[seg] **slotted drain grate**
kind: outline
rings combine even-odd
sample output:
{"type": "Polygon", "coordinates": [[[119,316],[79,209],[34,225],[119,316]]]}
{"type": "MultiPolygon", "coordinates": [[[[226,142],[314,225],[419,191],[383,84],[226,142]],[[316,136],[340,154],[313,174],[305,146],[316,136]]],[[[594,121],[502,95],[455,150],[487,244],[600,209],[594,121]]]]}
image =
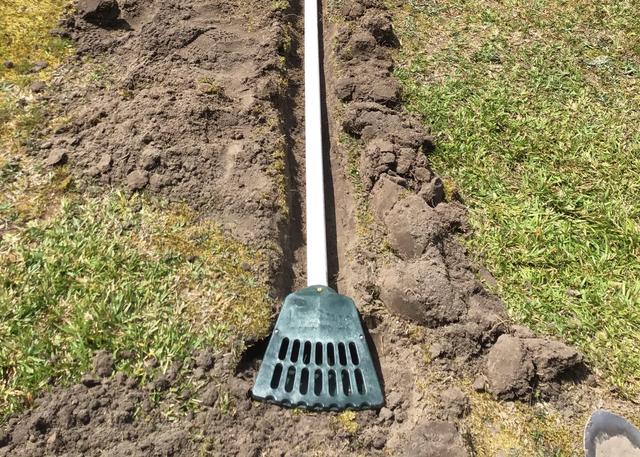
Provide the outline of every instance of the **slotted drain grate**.
{"type": "Polygon", "coordinates": [[[356,308],[351,300],[325,287],[311,287],[290,295],[286,299],[270,341],[252,393],[254,398],[289,406],[330,410],[375,408],[383,405],[382,392],[356,308]]]}
{"type": "Polygon", "coordinates": [[[294,340],[292,345],[287,337],[278,340],[275,344],[281,346],[278,355],[279,362],[275,363],[269,386],[275,391],[282,389],[289,394],[295,390],[302,395],[306,395],[311,390],[317,396],[328,393],[330,397],[336,397],[338,392],[347,397],[351,396],[355,393],[362,395],[366,394],[366,388],[362,371],[359,367],[359,360],[356,342],[343,343],[305,341],[303,345],[299,340],[294,340]],[[334,359],[337,345],[338,360],[334,359]],[[327,354],[325,363],[322,354],[327,354]]]}

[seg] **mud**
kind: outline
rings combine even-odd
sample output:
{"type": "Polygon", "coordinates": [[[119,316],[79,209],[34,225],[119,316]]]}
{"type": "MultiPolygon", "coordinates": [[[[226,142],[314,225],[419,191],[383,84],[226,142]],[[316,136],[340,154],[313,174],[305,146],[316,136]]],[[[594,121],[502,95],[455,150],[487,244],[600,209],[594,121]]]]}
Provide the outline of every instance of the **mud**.
{"type": "MultiPolygon", "coordinates": [[[[240,361],[232,354],[198,354],[163,373],[152,363],[146,384],[113,371],[113,358],[104,352],[96,355],[93,371],[72,387],[55,387],[37,399],[32,409],[7,421],[0,436],[0,455],[144,456],[238,455],[242,456],[351,455],[472,456],[472,444],[459,425],[471,406],[465,393],[453,384],[474,379],[473,388],[488,391],[497,398],[530,401],[535,395],[553,400],[562,394],[562,386],[580,381],[586,374],[581,355],[573,349],[510,324],[502,301],[485,290],[479,278],[487,272],[473,263],[459,239],[468,232],[464,205],[454,198],[446,199],[441,178],[428,165],[435,142],[422,122],[402,110],[400,85],[393,78],[392,50],[397,45],[389,15],[377,0],[343,0],[336,22],[324,23],[324,65],[328,119],[328,207],[332,286],[355,299],[374,344],[386,395],[385,408],[358,413],[346,424],[337,414],[302,413],[250,401],[247,397],[265,344],[255,346],[240,361]],[[356,163],[363,190],[361,196],[347,174],[349,150],[337,140],[343,132],[353,137],[359,151],[356,163]],[[360,235],[355,221],[364,202],[374,220],[366,235],[360,235]],[[419,388],[428,371],[438,373],[447,381],[419,388]]],[[[38,154],[48,167],[66,162],[84,191],[101,192],[112,186],[152,193],[188,204],[223,225],[234,237],[270,252],[269,274],[281,274],[273,284],[276,297],[301,281],[303,210],[300,176],[301,73],[300,24],[301,3],[295,0],[287,11],[272,10],[270,2],[222,0],[196,1],[83,0],[78,14],[64,23],[65,30],[78,44],[79,58],[59,72],[44,96],[62,107],[58,115],[71,121],[44,133],[38,154]],[[287,195],[283,196],[277,176],[285,171],[287,195]]]]}

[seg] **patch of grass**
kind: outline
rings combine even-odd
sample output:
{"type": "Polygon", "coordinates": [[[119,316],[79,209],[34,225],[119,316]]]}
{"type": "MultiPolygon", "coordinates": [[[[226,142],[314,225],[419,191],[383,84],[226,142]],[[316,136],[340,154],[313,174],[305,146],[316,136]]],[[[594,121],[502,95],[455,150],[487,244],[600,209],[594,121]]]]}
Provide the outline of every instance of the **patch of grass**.
{"type": "Polygon", "coordinates": [[[135,359],[120,362],[120,368],[136,375],[144,374],[143,361],[154,356],[164,365],[187,356],[192,350],[204,347],[222,350],[237,342],[267,336],[271,311],[266,286],[244,267],[259,260],[254,251],[227,238],[211,223],[198,221],[195,215],[184,209],[166,208],[151,204],[140,197],[127,198],[122,194],[116,193],[100,199],[85,201],[78,198],[63,198],[59,215],[47,221],[34,222],[5,236],[0,242],[0,394],[2,402],[1,414],[10,413],[29,403],[35,394],[53,381],[65,383],[75,379],[88,368],[94,350],[103,349],[113,352],[127,350],[135,352],[135,359]]]}
{"type": "Polygon", "coordinates": [[[72,50],[71,41],[50,35],[49,31],[56,26],[57,21],[70,6],[71,2],[67,0],[3,0],[0,4],[0,80],[26,88],[34,78],[41,79],[48,79],[52,72],[72,50]],[[47,61],[48,67],[37,73],[30,73],[34,63],[40,61],[47,61]],[[13,68],[8,68],[2,64],[6,61],[13,62],[13,68]]]}
{"type": "Polygon", "coordinates": [[[52,36],[49,32],[70,4],[69,0],[4,0],[0,5],[0,152],[0,157],[10,151],[15,153],[32,128],[41,121],[40,109],[31,103],[33,98],[28,88],[36,80],[48,80],[57,66],[74,51],[70,41],[52,36]],[[46,68],[36,72],[31,71],[35,63],[41,61],[47,62],[46,68]],[[5,66],[5,62],[9,63],[13,66],[5,66]]]}
{"type": "Polygon", "coordinates": [[[45,173],[36,172],[32,164],[23,160],[9,159],[6,165],[2,167],[6,173],[6,180],[0,179],[0,190],[4,191],[0,198],[0,227],[22,224],[35,219],[51,216],[56,211],[59,200],[66,192],[75,186],[66,168],[61,168],[45,173]]]}
{"type": "Polygon", "coordinates": [[[286,11],[289,9],[290,5],[288,0],[272,0],[271,5],[271,9],[274,11],[286,11]]]}
{"type": "Polygon", "coordinates": [[[472,250],[479,253],[498,281],[498,289],[513,317],[542,333],[558,336],[582,348],[594,368],[629,398],[640,393],[640,206],[637,201],[640,194],[640,19],[635,2],[603,1],[510,1],[413,0],[409,2],[390,2],[394,9],[396,30],[403,45],[396,73],[403,83],[407,107],[433,126],[438,136],[438,148],[432,159],[435,168],[448,177],[469,204],[474,235],[469,242],[472,250]]]}
{"type": "MultiPolygon", "coordinates": [[[[466,388],[471,404],[470,415],[462,421],[462,426],[469,436],[478,457],[492,457],[498,455],[526,457],[569,457],[583,454],[583,439],[584,427],[588,420],[591,410],[576,414],[568,418],[548,405],[540,403],[534,406],[518,403],[494,401],[488,394],[475,393],[466,388]]],[[[632,423],[637,424],[639,419],[637,412],[625,411],[616,411],[628,418],[632,423]]]]}
{"type": "Polygon", "coordinates": [[[369,207],[369,201],[368,194],[361,176],[359,163],[363,148],[363,144],[357,140],[343,133],[340,138],[340,143],[345,149],[347,153],[346,173],[352,185],[355,192],[357,203],[356,219],[359,235],[363,237],[369,236],[374,223],[374,219],[369,207]]]}
{"type": "MultiPolygon", "coordinates": [[[[149,375],[142,362],[156,357],[162,370],[199,348],[237,353],[246,341],[267,336],[272,311],[265,281],[250,269],[263,261],[259,253],[227,237],[215,224],[200,219],[186,208],[113,193],[101,198],[88,199],[75,194],[73,181],[65,167],[48,170],[26,153],[35,132],[47,121],[50,127],[70,122],[68,116],[46,121],[50,107],[38,104],[27,87],[34,79],[46,80],[72,49],[47,33],[64,11],[67,1],[39,0],[33,2],[10,0],[0,3],[0,61],[12,60],[14,68],[0,67],[0,420],[30,404],[36,395],[52,383],[64,384],[76,381],[81,373],[88,370],[93,353],[100,348],[116,354],[131,350],[135,357],[118,360],[118,369],[140,377],[149,375]],[[33,63],[44,59],[50,66],[37,73],[29,73],[33,63]]],[[[94,70],[83,84],[105,84],[105,74],[101,65],[87,60],[84,68],[94,70]]]]}
{"type": "Polygon", "coordinates": [[[470,398],[471,402],[471,414],[463,422],[477,455],[481,457],[492,457],[498,455],[525,457],[570,457],[582,453],[582,433],[588,417],[580,418],[570,421],[555,413],[545,410],[544,405],[533,409],[527,405],[516,403],[501,403],[491,399],[489,395],[473,393],[470,398]]]}
{"type": "MultiPolygon", "coordinates": [[[[44,118],[42,107],[36,103],[28,87],[35,80],[48,80],[57,66],[74,51],[71,42],[52,36],[49,32],[71,3],[67,0],[7,0],[0,3],[0,170],[0,195],[8,201],[16,197],[14,189],[40,186],[43,182],[26,179],[25,175],[32,166],[30,159],[25,155],[25,145],[36,128],[42,125],[44,118]],[[31,72],[34,63],[45,60],[47,67],[37,72],[31,72]],[[12,62],[12,67],[5,66],[4,62],[12,62]]],[[[7,210],[6,201],[0,207],[0,211],[7,210]]]]}
{"type": "Polygon", "coordinates": [[[276,148],[272,155],[272,161],[267,171],[269,175],[276,182],[277,201],[277,205],[282,215],[288,218],[289,212],[289,206],[287,193],[286,172],[286,153],[284,147],[284,141],[283,139],[281,147],[276,148]]]}

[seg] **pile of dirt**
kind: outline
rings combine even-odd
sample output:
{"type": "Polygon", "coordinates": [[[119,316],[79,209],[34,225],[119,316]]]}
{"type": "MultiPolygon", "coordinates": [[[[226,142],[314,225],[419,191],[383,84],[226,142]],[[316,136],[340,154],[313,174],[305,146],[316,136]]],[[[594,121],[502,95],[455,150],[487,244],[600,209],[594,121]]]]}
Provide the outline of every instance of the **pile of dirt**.
{"type": "MultiPolygon", "coordinates": [[[[414,456],[417,450],[424,450],[428,455],[467,456],[465,441],[452,422],[421,420],[418,427],[411,421],[411,437],[400,439],[396,429],[403,428],[403,422],[410,423],[407,415],[408,399],[397,390],[389,395],[387,406],[377,413],[373,411],[361,412],[345,426],[336,414],[318,413],[301,413],[266,404],[253,402],[247,396],[255,373],[254,365],[235,373],[236,359],[217,359],[207,352],[197,354],[180,364],[175,364],[165,373],[157,373],[154,380],[142,387],[137,380],[118,373],[110,377],[101,376],[106,368],[113,369],[113,360],[107,364],[104,354],[98,353],[94,360],[94,371],[85,375],[81,383],[65,388],[55,388],[39,397],[29,412],[10,419],[0,432],[0,456],[20,455],[25,457],[47,455],[80,456],[139,456],[151,457],[207,455],[252,456],[290,456],[307,455],[330,456],[355,455],[383,455],[389,440],[396,440],[392,446],[397,455],[414,456]],[[191,385],[194,391],[184,386],[191,385]]],[[[461,401],[454,392],[452,404],[461,401]]]]}
{"type": "Polygon", "coordinates": [[[78,14],[63,21],[64,33],[76,42],[80,65],[69,65],[54,78],[46,95],[61,109],[57,116],[63,120],[41,143],[39,153],[48,166],[67,164],[84,187],[99,193],[109,186],[121,186],[133,191],[148,191],[182,202],[217,220],[237,238],[257,246],[264,246],[279,238],[284,223],[283,191],[276,180],[284,147],[284,127],[276,100],[281,95],[283,74],[282,51],[286,37],[282,14],[272,9],[270,3],[233,0],[189,1],[83,0],[78,3],[78,14]]]}
{"type": "Polygon", "coordinates": [[[364,188],[370,192],[370,206],[373,217],[382,229],[393,253],[370,262],[369,284],[363,283],[362,288],[377,290],[377,295],[391,312],[433,329],[431,355],[456,373],[465,372],[469,375],[484,372],[487,390],[500,399],[530,400],[535,390],[545,397],[556,395],[565,379],[575,380],[585,374],[581,353],[557,341],[537,337],[529,332],[517,331],[509,325],[504,305],[498,298],[488,293],[477,278],[477,269],[469,259],[458,239],[467,229],[465,208],[460,201],[445,198],[442,180],[429,166],[428,155],[434,148],[433,140],[421,122],[402,110],[399,86],[392,75],[391,48],[398,43],[393,34],[391,20],[382,3],[375,0],[359,0],[342,3],[342,12],[346,22],[335,31],[335,62],[342,76],[333,86],[335,97],[346,104],[342,125],[343,130],[361,142],[359,173],[364,188]]]}

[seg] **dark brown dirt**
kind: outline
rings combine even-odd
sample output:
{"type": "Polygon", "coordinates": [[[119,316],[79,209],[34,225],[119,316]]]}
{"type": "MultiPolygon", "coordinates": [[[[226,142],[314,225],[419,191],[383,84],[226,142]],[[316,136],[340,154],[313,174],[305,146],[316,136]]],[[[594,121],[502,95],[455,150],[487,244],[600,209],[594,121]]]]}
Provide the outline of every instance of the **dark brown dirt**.
{"type": "MultiPolygon", "coordinates": [[[[238,376],[226,387],[216,388],[219,373],[207,372],[205,388],[193,396],[203,405],[194,412],[174,407],[177,401],[192,396],[189,392],[173,390],[165,395],[163,400],[156,402],[158,381],[145,388],[140,388],[135,380],[119,374],[112,378],[79,384],[63,389],[56,389],[39,399],[28,417],[10,420],[0,448],[0,455],[38,456],[43,455],[87,456],[123,456],[228,455],[281,455],[279,449],[289,449],[292,456],[313,450],[330,449],[341,443],[345,447],[349,440],[344,436],[336,435],[328,421],[315,415],[299,415],[271,406],[251,402],[245,395],[251,384],[251,377],[238,376]],[[324,427],[317,427],[317,421],[324,422],[324,427]],[[229,405],[227,412],[223,403],[229,405]]],[[[169,386],[180,385],[168,380],[169,386]]],[[[322,455],[334,455],[330,452],[322,455]]]]}
{"type": "Polygon", "coordinates": [[[276,238],[284,217],[278,203],[281,192],[275,178],[279,165],[276,158],[285,150],[285,127],[276,100],[284,95],[282,53],[285,37],[285,21],[265,3],[228,0],[194,1],[83,0],[79,5],[80,13],[66,22],[83,62],[88,62],[89,74],[78,73],[77,66],[69,66],[52,82],[58,89],[53,96],[61,108],[60,115],[71,119],[53,131],[52,150],[64,153],[74,174],[86,187],[100,191],[107,185],[123,186],[132,191],[149,191],[189,205],[216,219],[239,239],[259,245],[276,238]]]}
{"type": "MultiPolygon", "coordinates": [[[[324,56],[328,119],[330,252],[334,286],[356,300],[375,345],[385,389],[386,406],[379,411],[358,412],[353,421],[336,415],[299,412],[253,402],[247,398],[261,355],[259,345],[239,360],[231,354],[194,354],[193,360],[180,361],[181,368],[153,374],[152,381],[141,386],[121,373],[112,374],[113,361],[107,353],[97,353],[93,370],[77,385],[45,392],[32,409],[7,421],[0,436],[0,455],[165,456],[220,455],[258,456],[337,455],[469,456],[471,447],[457,424],[470,410],[467,396],[451,384],[429,386],[438,407],[426,407],[424,389],[416,387],[429,368],[452,382],[469,379],[498,398],[530,400],[535,392],[553,400],[564,384],[584,375],[581,354],[564,344],[535,336],[526,330],[510,325],[502,302],[482,288],[480,272],[458,240],[467,230],[464,207],[458,200],[446,201],[441,180],[427,162],[434,142],[422,123],[402,110],[399,85],[392,77],[391,47],[397,46],[389,16],[378,0],[344,0],[335,22],[324,24],[324,56]],[[337,140],[343,130],[358,142],[358,169],[365,195],[359,195],[346,173],[349,153],[337,140]],[[360,235],[355,222],[364,201],[374,220],[366,235],[360,235]]],[[[97,193],[112,185],[152,193],[188,204],[221,224],[235,237],[265,250],[280,245],[282,252],[271,253],[276,296],[300,283],[302,212],[300,172],[300,1],[294,1],[288,12],[273,12],[270,2],[223,0],[195,1],[85,0],[78,15],[65,23],[69,34],[76,40],[81,58],[61,71],[46,96],[57,102],[71,121],[45,134],[41,158],[62,154],[83,188],[97,193]],[[281,153],[285,154],[288,220],[279,204],[278,170],[281,153]]]]}

